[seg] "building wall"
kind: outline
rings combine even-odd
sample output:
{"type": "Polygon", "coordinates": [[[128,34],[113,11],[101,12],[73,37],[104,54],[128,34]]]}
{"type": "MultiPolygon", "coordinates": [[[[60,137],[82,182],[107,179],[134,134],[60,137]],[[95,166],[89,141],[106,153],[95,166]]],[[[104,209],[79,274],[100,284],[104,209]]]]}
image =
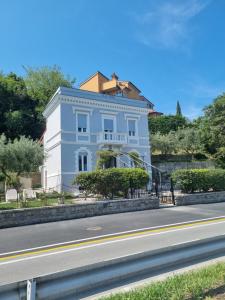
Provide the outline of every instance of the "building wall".
{"type": "Polygon", "coordinates": [[[46,157],[42,172],[42,185],[47,188],[56,190],[61,191],[61,107],[59,104],[50,115],[47,119],[46,126],[46,131],[44,137],[44,146],[46,157]]]}
{"type": "Polygon", "coordinates": [[[46,141],[49,143],[49,140],[54,138],[57,132],[59,132],[61,127],[61,108],[59,104],[49,116],[46,121],[46,125],[45,140],[46,141]]]}
{"type": "Polygon", "coordinates": [[[47,152],[46,168],[47,172],[47,187],[54,190],[60,191],[61,189],[61,145],[59,144],[57,144],[47,152]]]}
{"type": "MultiPolygon", "coordinates": [[[[56,108],[51,112],[47,118],[47,128],[44,140],[45,149],[48,153],[45,165],[45,169],[47,172],[47,188],[61,187],[66,190],[71,190],[71,186],[75,176],[79,173],[78,166],[78,156],[80,151],[84,151],[88,153],[88,171],[96,169],[97,155],[97,151],[103,149],[108,149],[109,144],[105,146],[99,140],[103,131],[103,125],[102,116],[112,116],[115,120],[115,132],[127,137],[127,143],[120,142],[120,144],[112,144],[112,150],[116,150],[127,153],[137,151],[141,157],[143,157],[146,162],[150,164],[150,154],[147,112],[138,110],[137,103],[133,100],[135,106],[130,106],[130,100],[123,99],[123,105],[127,104],[126,108],[121,109],[121,105],[116,105],[117,97],[113,97],[114,102],[108,102],[109,96],[105,97],[105,101],[101,103],[95,102],[87,102],[85,98],[71,97],[67,100],[64,96],[60,96],[61,100],[56,108]],[[89,128],[88,132],[82,133],[77,131],[77,115],[79,112],[87,114],[88,118],[89,128]],[[137,128],[137,136],[133,137],[128,137],[128,118],[136,119],[137,128]]],[[[117,165],[120,166],[119,160],[117,165]]],[[[123,159],[128,160],[128,157],[123,159]]],[[[131,163],[127,161],[126,164],[131,163]]]]}
{"type": "Polygon", "coordinates": [[[101,74],[101,73],[97,72],[96,74],[80,85],[80,89],[88,91],[91,91],[101,93],[105,93],[111,95],[115,95],[120,91],[119,86],[123,89],[125,87],[129,88],[125,92],[124,90],[123,95],[126,97],[132,99],[141,99],[140,96],[140,91],[133,86],[130,82],[118,80],[117,78],[108,79],[101,74]]]}
{"type": "Polygon", "coordinates": [[[124,94],[125,95],[129,98],[134,99],[140,99],[140,91],[139,91],[132,86],[134,85],[132,85],[128,83],[129,84],[124,84],[128,86],[126,87],[129,87],[129,92],[124,94]]]}
{"type": "Polygon", "coordinates": [[[80,86],[80,89],[90,91],[97,92],[101,92],[103,84],[108,81],[105,77],[98,73],[97,72],[95,76],[94,76],[89,80],[84,83],[80,86]]]}

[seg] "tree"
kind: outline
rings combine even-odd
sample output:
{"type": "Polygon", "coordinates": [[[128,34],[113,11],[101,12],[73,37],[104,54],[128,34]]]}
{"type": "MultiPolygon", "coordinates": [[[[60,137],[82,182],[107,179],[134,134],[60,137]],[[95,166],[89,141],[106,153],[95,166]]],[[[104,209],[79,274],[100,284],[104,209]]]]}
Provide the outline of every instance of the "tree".
{"type": "Polygon", "coordinates": [[[179,127],[180,128],[183,128],[189,126],[187,119],[182,116],[176,115],[163,115],[153,118],[149,118],[149,129],[152,134],[159,133],[164,134],[164,135],[169,133],[171,131],[177,131],[179,127]]]}
{"type": "Polygon", "coordinates": [[[128,154],[132,160],[133,162],[134,167],[137,168],[143,168],[143,162],[140,158],[139,154],[137,152],[133,151],[129,152],[128,154]]]}
{"type": "Polygon", "coordinates": [[[176,110],[176,116],[182,116],[181,106],[180,105],[179,101],[177,101],[176,110]]]}
{"type": "Polygon", "coordinates": [[[176,134],[177,146],[178,151],[183,151],[188,154],[195,155],[193,154],[202,150],[202,147],[200,137],[200,133],[198,129],[194,128],[186,128],[182,129],[179,129],[176,134]]]}
{"type": "Polygon", "coordinates": [[[39,167],[42,163],[44,158],[44,154],[42,146],[37,142],[23,136],[18,139],[12,141],[6,139],[5,135],[0,135],[0,173],[2,173],[7,181],[11,182],[13,178],[17,178],[23,173],[28,173],[32,172],[37,171],[39,167]]]}
{"type": "Polygon", "coordinates": [[[224,169],[225,169],[225,147],[221,147],[217,149],[217,151],[214,156],[215,160],[220,167],[224,169]]]}
{"type": "Polygon", "coordinates": [[[56,91],[59,86],[72,87],[75,81],[75,79],[69,77],[64,75],[61,70],[56,64],[52,67],[46,66],[38,68],[24,67],[26,72],[25,81],[28,93],[29,96],[37,102],[37,107],[38,111],[42,113],[50,98],[56,91]]]}
{"type": "Polygon", "coordinates": [[[225,143],[225,92],[224,94],[216,98],[211,105],[207,106],[204,110],[204,116],[198,119],[197,125],[200,131],[201,137],[201,141],[205,151],[215,158],[219,165],[223,167],[225,166],[225,152],[224,154],[225,143]]]}
{"type": "Polygon", "coordinates": [[[47,103],[59,86],[72,87],[74,80],[69,77],[64,76],[59,67],[54,66],[52,67],[43,67],[34,69],[30,67],[25,68],[26,72],[25,80],[14,73],[9,73],[7,76],[0,72],[0,134],[4,133],[7,138],[14,139],[22,135],[36,139],[41,137],[45,127],[45,121],[42,115],[42,113],[47,103]]]}
{"type": "Polygon", "coordinates": [[[40,135],[43,130],[43,123],[39,121],[37,114],[35,111],[35,104],[33,100],[28,96],[26,87],[23,78],[19,77],[15,73],[11,73],[7,75],[0,74],[0,135],[3,133],[7,136],[5,137],[13,139],[17,138],[21,135],[29,136],[35,139],[40,136],[40,135]]]}
{"type": "Polygon", "coordinates": [[[115,167],[115,164],[116,158],[119,154],[116,152],[112,150],[100,150],[98,151],[97,152],[98,159],[97,162],[97,169],[104,169],[111,168],[115,167]]]}
{"type": "Polygon", "coordinates": [[[172,132],[172,131],[167,134],[160,134],[159,132],[155,134],[151,135],[151,140],[152,152],[159,152],[164,155],[172,154],[172,153],[176,151],[176,139],[175,132],[172,132]]]}

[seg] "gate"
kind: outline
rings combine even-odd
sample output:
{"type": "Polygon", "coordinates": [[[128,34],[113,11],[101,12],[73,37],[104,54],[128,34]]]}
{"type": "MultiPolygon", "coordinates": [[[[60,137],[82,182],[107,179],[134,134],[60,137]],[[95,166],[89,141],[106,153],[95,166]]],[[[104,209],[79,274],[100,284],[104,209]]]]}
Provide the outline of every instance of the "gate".
{"type": "Polygon", "coordinates": [[[152,189],[155,194],[160,200],[160,204],[171,204],[175,205],[174,192],[173,182],[170,176],[165,172],[164,173],[159,170],[155,168],[152,168],[152,189]]]}

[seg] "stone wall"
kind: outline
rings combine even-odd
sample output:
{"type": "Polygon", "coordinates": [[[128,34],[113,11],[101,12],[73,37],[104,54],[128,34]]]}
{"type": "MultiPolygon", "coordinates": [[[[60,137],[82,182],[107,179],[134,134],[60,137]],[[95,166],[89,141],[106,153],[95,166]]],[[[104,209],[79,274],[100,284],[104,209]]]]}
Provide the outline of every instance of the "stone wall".
{"type": "Polygon", "coordinates": [[[154,209],[159,208],[159,199],[155,197],[149,198],[134,199],[124,200],[98,201],[94,203],[77,204],[69,205],[64,205],[53,207],[33,208],[9,210],[5,211],[0,211],[0,228],[4,228],[18,226],[26,225],[49,222],[64,220],[75,219],[94,216],[110,214],[135,211],[142,210],[154,209]]]}
{"type": "Polygon", "coordinates": [[[20,183],[22,184],[22,188],[27,189],[31,188],[36,185],[40,185],[41,187],[41,174],[39,173],[32,173],[28,176],[23,175],[21,176],[20,177],[20,183]]]}
{"type": "Polygon", "coordinates": [[[213,192],[203,193],[185,194],[175,195],[175,202],[177,206],[187,205],[200,204],[204,204],[221,202],[225,202],[225,191],[221,191],[223,192],[213,192]]]}

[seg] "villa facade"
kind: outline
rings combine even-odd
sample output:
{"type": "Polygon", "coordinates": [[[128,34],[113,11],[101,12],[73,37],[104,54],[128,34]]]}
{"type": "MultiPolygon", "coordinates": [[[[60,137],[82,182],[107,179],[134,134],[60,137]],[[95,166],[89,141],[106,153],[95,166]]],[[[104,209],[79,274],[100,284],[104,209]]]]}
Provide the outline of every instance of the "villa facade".
{"type": "MultiPolygon", "coordinates": [[[[142,99],[129,98],[127,94],[123,95],[120,93],[111,94],[100,91],[89,91],[82,89],[59,87],[47,106],[44,112],[44,116],[46,119],[46,129],[43,142],[46,155],[46,160],[42,172],[43,185],[45,189],[51,189],[59,191],[66,190],[71,190],[73,180],[78,173],[95,170],[97,159],[97,152],[100,150],[113,150],[121,154],[115,160],[115,167],[132,167],[133,163],[128,154],[130,152],[137,152],[142,160],[149,166],[151,165],[148,124],[148,115],[151,104],[146,98],[142,99]]],[[[124,89],[129,92],[129,87],[124,89]]]]}

